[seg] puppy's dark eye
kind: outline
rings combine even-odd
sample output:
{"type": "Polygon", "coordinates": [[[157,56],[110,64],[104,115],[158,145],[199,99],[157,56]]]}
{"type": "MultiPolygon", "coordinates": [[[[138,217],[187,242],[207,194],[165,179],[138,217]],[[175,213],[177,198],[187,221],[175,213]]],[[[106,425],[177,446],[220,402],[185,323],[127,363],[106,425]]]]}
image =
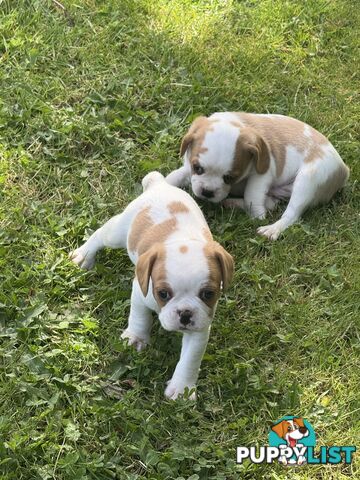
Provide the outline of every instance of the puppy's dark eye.
{"type": "Polygon", "coordinates": [[[290,425],[289,427],[288,425],[288,429],[286,430],[291,431],[292,430],[290,425]]]}
{"type": "Polygon", "coordinates": [[[204,168],[197,164],[193,165],[193,170],[196,175],[202,175],[204,172],[204,168]]]}
{"type": "Polygon", "coordinates": [[[163,289],[158,291],[158,295],[161,300],[165,302],[168,302],[171,298],[171,293],[167,290],[163,289]]]}
{"type": "Polygon", "coordinates": [[[215,294],[215,292],[211,290],[205,289],[201,291],[199,295],[200,299],[204,301],[208,301],[214,298],[215,294]]]}
{"type": "Polygon", "coordinates": [[[223,178],[224,183],[227,184],[231,184],[234,180],[234,178],[230,175],[224,175],[223,178]]]}

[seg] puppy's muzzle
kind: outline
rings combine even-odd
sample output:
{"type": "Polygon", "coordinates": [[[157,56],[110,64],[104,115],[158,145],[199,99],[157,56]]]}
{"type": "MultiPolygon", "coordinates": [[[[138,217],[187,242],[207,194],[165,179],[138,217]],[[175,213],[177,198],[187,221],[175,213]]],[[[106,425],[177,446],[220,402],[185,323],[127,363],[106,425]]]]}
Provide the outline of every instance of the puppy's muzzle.
{"type": "Polygon", "coordinates": [[[191,319],[193,314],[193,312],[189,310],[180,310],[182,311],[178,311],[180,323],[184,326],[186,327],[187,326],[191,323],[191,319]]]}
{"type": "Polygon", "coordinates": [[[214,191],[209,190],[205,189],[202,189],[201,191],[201,195],[204,197],[209,199],[214,197],[214,191]]]}

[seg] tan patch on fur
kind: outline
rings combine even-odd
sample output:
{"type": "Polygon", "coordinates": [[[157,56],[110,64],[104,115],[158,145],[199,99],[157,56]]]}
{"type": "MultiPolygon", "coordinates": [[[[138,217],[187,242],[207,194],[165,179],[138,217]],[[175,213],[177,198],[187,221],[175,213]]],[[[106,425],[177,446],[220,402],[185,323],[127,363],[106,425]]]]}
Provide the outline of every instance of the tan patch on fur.
{"type": "Polygon", "coordinates": [[[170,203],[167,208],[172,215],[174,215],[178,213],[185,213],[189,212],[189,209],[183,202],[179,201],[174,201],[170,203]]]}
{"type": "Polygon", "coordinates": [[[150,216],[150,211],[151,207],[146,207],[137,214],[132,224],[128,242],[129,250],[138,253],[139,257],[136,267],[136,275],[143,293],[146,297],[150,276],[153,280],[155,286],[155,278],[160,278],[166,281],[166,274],[165,263],[166,253],[163,244],[168,237],[176,230],[177,221],[175,216],[158,224],[154,223],[150,216]]]}
{"type": "Polygon", "coordinates": [[[138,245],[142,238],[142,234],[152,227],[154,223],[151,218],[149,214],[150,210],[150,207],[146,207],[138,213],[133,221],[131,226],[131,230],[129,235],[128,246],[130,251],[138,251],[138,245]]]}
{"type": "Polygon", "coordinates": [[[208,149],[202,146],[207,132],[212,131],[212,124],[218,122],[218,119],[210,120],[206,117],[203,116],[196,118],[190,127],[187,133],[183,138],[181,145],[180,151],[180,155],[183,156],[189,147],[191,149],[190,164],[193,165],[199,161],[200,154],[207,152],[208,149]]]}
{"type": "Polygon", "coordinates": [[[163,243],[176,229],[176,218],[172,218],[158,224],[155,224],[146,231],[143,237],[140,241],[138,245],[138,255],[148,250],[153,244],[158,243],[163,243]]]}
{"type": "Polygon", "coordinates": [[[181,253],[185,254],[188,250],[188,247],[185,245],[183,245],[179,247],[179,249],[180,253],[181,253]]]}
{"type": "Polygon", "coordinates": [[[311,147],[304,161],[306,163],[310,163],[316,159],[322,157],[324,154],[323,150],[321,149],[319,145],[315,145],[311,147]]]}
{"type": "Polygon", "coordinates": [[[276,162],[277,177],[281,175],[283,171],[286,159],[286,146],[293,146],[302,153],[309,149],[305,162],[310,162],[322,154],[321,145],[325,145],[329,143],[325,136],[310,126],[308,125],[310,136],[304,135],[305,123],[290,117],[265,117],[241,112],[236,114],[244,125],[252,127],[260,134],[269,147],[271,153],[274,157],[276,162]]]}

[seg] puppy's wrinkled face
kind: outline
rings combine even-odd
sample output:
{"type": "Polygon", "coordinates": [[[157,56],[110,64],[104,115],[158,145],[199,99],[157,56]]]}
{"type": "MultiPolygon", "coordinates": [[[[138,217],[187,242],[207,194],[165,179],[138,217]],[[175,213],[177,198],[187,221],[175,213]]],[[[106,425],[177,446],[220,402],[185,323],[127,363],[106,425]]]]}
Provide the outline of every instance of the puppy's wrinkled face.
{"type": "Polygon", "coordinates": [[[185,155],[191,166],[191,183],[194,194],[198,197],[216,203],[220,202],[229,195],[232,185],[247,177],[251,171],[255,170],[259,173],[263,173],[269,168],[269,152],[264,142],[254,129],[247,127],[241,127],[238,123],[230,121],[212,120],[205,117],[198,117],[193,123],[183,140],[181,147],[181,155],[185,155]]]}
{"type": "MultiPolygon", "coordinates": [[[[231,256],[219,245],[215,241],[207,244],[197,241],[193,241],[186,244],[176,243],[162,247],[159,251],[157,243],[152,249],[155,253],[155,258],[152,262],[150,271],[149,286],[160,310],[159,319],[164,329],[171,331],[200,331],[208,328],[214,315],[222,284],[227,285],[231,278],[233,271],[233,261],[231,256]]],[[[137,276],[141,287],[142,284],[142,255],[139,259],[137,266],[137,276]]]]}

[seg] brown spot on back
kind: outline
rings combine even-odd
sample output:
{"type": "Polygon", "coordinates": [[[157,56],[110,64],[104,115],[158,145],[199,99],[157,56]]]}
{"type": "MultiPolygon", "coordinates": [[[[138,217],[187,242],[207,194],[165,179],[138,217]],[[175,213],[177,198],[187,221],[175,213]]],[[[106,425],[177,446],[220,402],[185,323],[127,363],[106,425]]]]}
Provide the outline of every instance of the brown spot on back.
{"type": "Polygon", "coordinates": [[[153,222],[149,214],[151,207],[147,207],[138,213],[132,223],[128,241],[128,246],[130,251],[137,252],[139,256],[146,251],[156,243],[164,243],[167,238],[175,231],[177,222],[176,217],[173,217],[157,224],[153,222]]]}
{"type": "Polygon", "coordinates": [[[179,247],[179,249],[180,253],[181,253],[185,254],[188,250],[188,247],[185,245],[183,245],[179,247]]]}
{"type": "Polygon", "coordinates": [[[177,222],[175,217],[162,222],[158,224],[154,224],[145,234],[139,243],[138,252],[140,254],[145,251],[151,246],[155,243],[164,243],[167,238],[176,230],[176,226],[177,222]]]}
{"type": "Polygon", "coordinates": [[[174,201],[170,203],[167,208],[172,215],[174,215],[178,213],[185,213],[189,212],[189,209],[183,202],[179,201],[174,201]]]}
{"type": "Polygon", "coordinates": [[[138,251],[138,246],[142,238],[142,234],[152,227],[154,223],[153,222],[149,214],[150,210],[150,207],[146,207],[137,214],[133,221],[131,226],[131,230],[129,234],[128,242],[128,246],[130,251],[138,251]]]}
{"type": "Polygon", "coordinates": [[[323,150],[321,149],[319,145],[313,145],[308,152],[306,157],[304,161],[306,163],[310,163],[316,159],[323,156],[324,154],[323,150]]]}

